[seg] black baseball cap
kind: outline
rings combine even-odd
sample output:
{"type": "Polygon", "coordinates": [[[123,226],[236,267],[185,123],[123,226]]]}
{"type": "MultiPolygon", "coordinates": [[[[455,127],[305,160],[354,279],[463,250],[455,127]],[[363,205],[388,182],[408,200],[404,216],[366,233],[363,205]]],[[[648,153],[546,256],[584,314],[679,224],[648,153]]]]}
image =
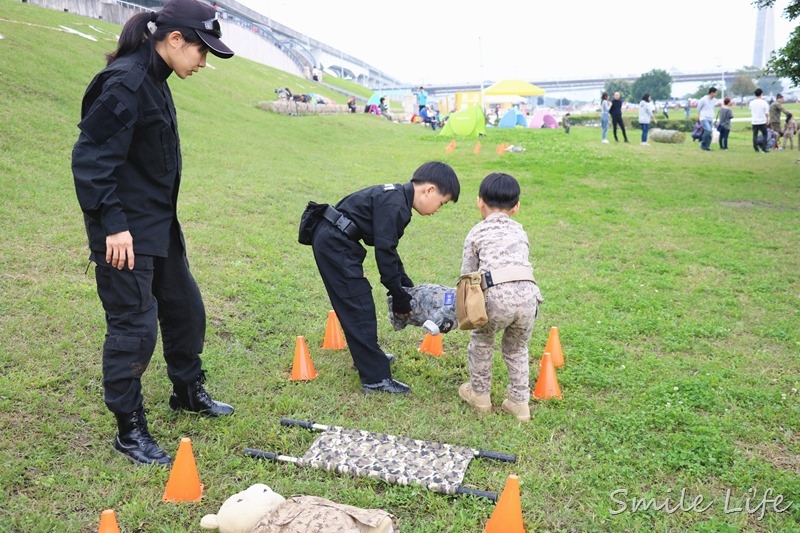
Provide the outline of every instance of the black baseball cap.
{"type": "Polygon", "coordinates": [[[157,14],[156,25],[161,28],[170,27],[194,29],[199,37],[205,44],[213,55],[225,59],[232,57],[235,53],[220,40],[222,34],[220,25],[215,8],[196,0],[169,0],[157,14]]]}

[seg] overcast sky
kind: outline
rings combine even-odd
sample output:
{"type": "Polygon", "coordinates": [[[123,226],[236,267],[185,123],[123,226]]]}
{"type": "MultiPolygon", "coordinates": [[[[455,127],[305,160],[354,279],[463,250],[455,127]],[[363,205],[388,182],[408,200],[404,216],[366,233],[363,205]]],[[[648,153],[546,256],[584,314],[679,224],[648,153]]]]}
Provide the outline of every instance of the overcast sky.
{"type": "MultiPolygon", "coordinates": [[[[722,69],[733,70],[752,64],[757,11],[750,0],[726,0],[722,3],[705,0],[613,0],[606,2],[591,0],[550,1],[532,0],[504,0],[477,3],[459,0],[379,2],[367,0],[334,1],[238,0],[243,4],[278,22],[362,60],[392,76],[413,85],[440,84],[519,78],[534,82],[576,78],[639,75],[655,68],[685,72],[722,69]]],[[[789,0],[777,0],[775,12],[775,45],[782,48],[796,24],[783,18],[783,11],[789,0]]]]}

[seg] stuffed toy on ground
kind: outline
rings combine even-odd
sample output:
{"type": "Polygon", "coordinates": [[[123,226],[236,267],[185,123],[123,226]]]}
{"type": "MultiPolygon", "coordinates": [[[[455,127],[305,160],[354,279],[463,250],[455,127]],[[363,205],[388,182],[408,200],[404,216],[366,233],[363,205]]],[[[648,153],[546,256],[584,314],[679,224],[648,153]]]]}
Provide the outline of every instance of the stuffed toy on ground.
{"type": "Polygon", "coordinates": [[[397,317],[392,311],[392,298],[390,294],[387,298],[389,310],[389,320],[395,330],[401,330],[408,325],[423,326],[431,334],[446,333],[458,326],[456,315],[455,295],[456,288],[433,284],[422,284],[417,286],[402,288],[412,296],[411,304],[412,314],[407,317],[397,317]],[[429,321],[437,327],[435,328],[425,325],[429,321]]]}

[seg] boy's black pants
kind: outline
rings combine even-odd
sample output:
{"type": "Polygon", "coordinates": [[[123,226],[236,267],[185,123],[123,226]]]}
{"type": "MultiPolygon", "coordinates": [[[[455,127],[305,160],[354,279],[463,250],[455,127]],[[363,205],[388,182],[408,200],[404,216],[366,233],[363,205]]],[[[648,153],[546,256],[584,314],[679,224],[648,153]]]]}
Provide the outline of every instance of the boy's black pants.
{"type": "Polygon", "coordinates": [[[199,356],[203,348],[206,323],[205,310],[200,291],[192,275],[178,235],[174,233],[168,257],[135,255],[135,268],[118,270],[106,262],[104,252],[94,252],[91,258],[96,263],[95,272],[97,291],[105,311],[107,329],[103,350],[102,364],[105,402],[110,411],[121,414],[130,413],[142,405],[141,377],[148,366],[155,348],[159,325],[168,376],[174,384],[188,384],[195,380],[201,371],[202,362],[199,356]]]}
{"type": "Polygon", "coordinates": [[[326,220],[322,220],[316,228],[312,243],[315,260],[333,308],[342,327],[351,355],[360,377],[362,384],[376,383],[391,377],[389,362],[378,343],[376,310],[369,281],[364,277],[363,262],[366,256],[366,251],[360,243],[350,239],[326,220]]]}

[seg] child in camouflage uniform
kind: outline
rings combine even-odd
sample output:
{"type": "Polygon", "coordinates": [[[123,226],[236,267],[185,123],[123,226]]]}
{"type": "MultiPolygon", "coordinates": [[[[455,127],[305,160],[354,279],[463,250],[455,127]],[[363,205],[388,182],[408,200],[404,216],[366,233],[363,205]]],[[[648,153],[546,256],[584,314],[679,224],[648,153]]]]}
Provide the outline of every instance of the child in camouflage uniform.
{"type": "Polygon", "coordinates": [[[472,331],[468,349],[468,359],[470,370],[470,381],[459,386],[459,396],[479,412],[489,412],[492,406],[490,396],[493,353],[496,333],[502,330],[502,354],[509,374],[508,397],[502,403],[503,410],[516,416],[517,420],[526,422],[530,420],[529,400],[530,396],[528,344],[542,297],[533,277],[533,270],[529,260],[529,244],[527,235],[522,226],[510,218],[519,210],[520,187],[516,179],[507,174],[495,173],[486,176],[480,186],[477,204],[483,219],[471,229],[464,242],[461,274],[477,272],[497,274],[513,272],[512,279],[489,287],[485,291],[488,324],[472,331]]]}

